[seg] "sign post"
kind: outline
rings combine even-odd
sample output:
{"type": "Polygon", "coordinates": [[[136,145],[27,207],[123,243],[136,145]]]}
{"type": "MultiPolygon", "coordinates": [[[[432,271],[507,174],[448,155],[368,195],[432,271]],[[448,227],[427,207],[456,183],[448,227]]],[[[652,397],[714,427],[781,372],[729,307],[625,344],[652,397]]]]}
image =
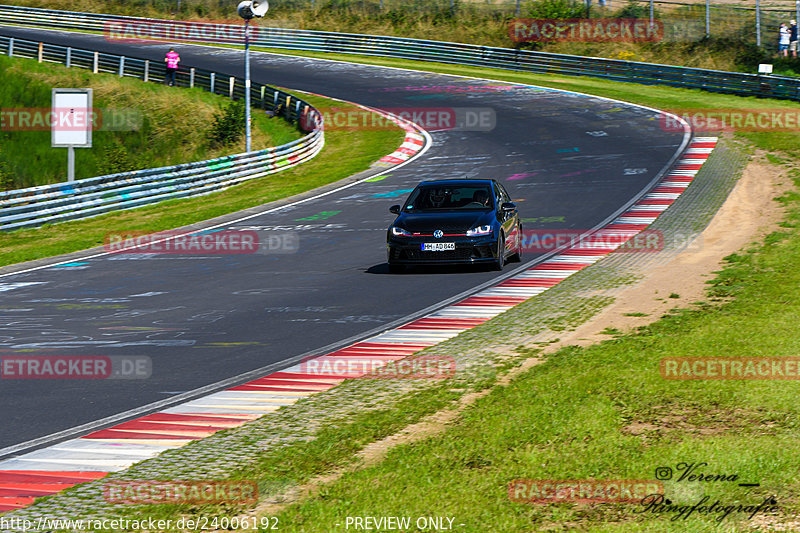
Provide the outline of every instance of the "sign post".
{"type": "Polygon", "coordinates": [[[68,181],[75,181],[75,159],[74,148],[79,147],[91,148],[92,144],[93,113],[92,106],[92,89],[63,89],[53,88],[52,93],[51,139],[51,147],[68,147],[68,181]]]}

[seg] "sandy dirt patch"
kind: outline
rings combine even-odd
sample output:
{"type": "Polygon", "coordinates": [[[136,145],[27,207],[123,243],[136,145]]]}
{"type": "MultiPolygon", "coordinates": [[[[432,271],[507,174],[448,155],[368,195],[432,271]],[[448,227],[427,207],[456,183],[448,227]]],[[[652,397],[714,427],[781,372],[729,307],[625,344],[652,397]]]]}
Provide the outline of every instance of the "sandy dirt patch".
{"type": "Polygon", "coordinates": [[[746,167],[742,176],[721,208],[694,244],[663,265],[648,270],[644,278],[623,291],[612,304],[573,331],[565,333],[558,342],[547,347],[546,354],[568,345],[584,346],[608,339],[609,335],[600,333],[607,328],[629,332],[637,327],[651,323],[673,308],[685,308],[706,299],[707,280],[713,278],[713,272],[721,269],[723,258],[759,240],[776,229],[784,214],[783,207],[773,199],[790,189],[791,183],[784,168],[766,163],[762,154],[756,156],[746,167]],[[647,316],[628,316],[631,314],[642,314],[647,316]]]}

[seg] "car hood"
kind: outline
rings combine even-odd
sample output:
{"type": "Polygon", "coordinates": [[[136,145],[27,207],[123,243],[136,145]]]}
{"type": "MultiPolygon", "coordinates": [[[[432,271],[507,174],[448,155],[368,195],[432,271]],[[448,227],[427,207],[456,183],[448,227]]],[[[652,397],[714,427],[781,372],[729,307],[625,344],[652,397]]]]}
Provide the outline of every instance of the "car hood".
{"type": "Polygon", "coordinates": [[[493,215],[491,211],[480,211],[476,210],[474,211],[435,213],[426,213],[412,214],[404,213],[399,216],[395,222],[395,224],[413,233],[430,233],[438,229],[447,232],[457,231],[464,232],[477,226],[492,224],[493,215]]]}

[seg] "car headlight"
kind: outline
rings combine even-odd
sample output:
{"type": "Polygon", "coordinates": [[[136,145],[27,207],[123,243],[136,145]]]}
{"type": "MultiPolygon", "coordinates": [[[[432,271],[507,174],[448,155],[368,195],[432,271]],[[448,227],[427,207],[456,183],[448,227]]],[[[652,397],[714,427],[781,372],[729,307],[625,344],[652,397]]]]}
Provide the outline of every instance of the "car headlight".
{"type": "Polygon", "coordinates": [[[470,229],[466,233],[467,236],[474,236],[492,234],[492,229],[491,225],[485,225],[470,229]]]}
{"type": "Polygon", "coordinates": [[[391,229],[393,237],[394,236],[399,236],[408,237],[412,236],[412,234],[406,230],[403,229],[395,226],[394,225],[391,229]]]}

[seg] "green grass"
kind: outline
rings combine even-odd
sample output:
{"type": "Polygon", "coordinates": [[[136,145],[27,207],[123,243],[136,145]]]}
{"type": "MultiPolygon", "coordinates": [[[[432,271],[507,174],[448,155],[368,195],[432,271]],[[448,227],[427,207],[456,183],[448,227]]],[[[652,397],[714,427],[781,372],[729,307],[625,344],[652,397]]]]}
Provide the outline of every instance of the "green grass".
{"type": "MultiPolygon", "coordinates": [[[[0,266],[38,259],[103,245],[106,234],[124,231],[156,232],[182,226],[280,199],[340,180],[365,169],[372,163],[394,150],[402,141],[405,132],[398,130],[368,131],[326,131],[326,145],[322,152],[312,160],[292,169],[246,182],[221,192],[193,199],[173,200],[137,209],[117,212],[89,219],[0,234],[0,266]]],[[[304,98],[313,105],[348,108],[351,106],[323,98],[309,95],[304,98]]]]}
{"type": "Polygon", "coordinates": [[[784,518],[793,519],[800,507],[796,459],[800,451],[800,404],[796,401],[798,381],[679,381],[662,379],[658,363],[668,357],[796,357],[800,351],[797,323],[800,300],[800,234],[795,230],[800,221],[799,194],[792,193],[781,200],[792,210],[787,221],[793,229],[772,234],[753,253],[733,254],[712,285],[712,297],[736,297],[726,304],[676,312],[636,332],[585,348],[570,345],[478,402],[441,436],[393,449],[382,464],[347,475],[322,489],[321,493],[278,514],[281,525],[293,531],[323,531],[351,516],[454,516],[460,531],[664,531],[746,531],[750,522],[740,513],[716,523],[715,517],[696,513],[687,519],[670,520],[675,514],[642,513],[643,505],[615,503],[519,503],[510,501],[506,487],[513,479],[558,480],[654,480],[656,467],[669,466],[677,473],[679,463],[706,462],[700,472],[738,476],[738,482],[664,481],[664,491],[678,505],[694,505],[704,494],[725,504],[756,505],[773,494],[784,518]],[[761,483],[751,490],[737,486],[742,482],[761,483]]]}
{"type": "MultiPolygon", "coordinates": [[[[244,151],[244,140],[226,147],[213,146],[207,138],[214,117],[229,100],[197,89],[180,89],[107,74],[94,74],[84,69],[71,69],[47,63],[39,64],[35,60],[0,57],[0,105],[8,112],[16,108],[37,109],[40,116],[50,110],[52,87],[93,88],[93,108],[101,110],[100,128],[93,132],[93,147],[76,149],[76,178],[80,179],[123,171],[157,167],[202,160],[244,151]],[[135,118],[130,123],[131,131],[115,131],[108,129],[113,112],[118,116],[135,118]]],[[[51,148],[51,134],[45,125],[45,131],[17,131],[8,116],[0,138],[0,165],[4,178],[0,188],[11,189],[66,181],[66,148],[51,148]]],[[[262,113],[254,113],[254,147],[276,146],[299,138],[301,134],[296,127],[282,120],[270,120],[262,113]]]]}

